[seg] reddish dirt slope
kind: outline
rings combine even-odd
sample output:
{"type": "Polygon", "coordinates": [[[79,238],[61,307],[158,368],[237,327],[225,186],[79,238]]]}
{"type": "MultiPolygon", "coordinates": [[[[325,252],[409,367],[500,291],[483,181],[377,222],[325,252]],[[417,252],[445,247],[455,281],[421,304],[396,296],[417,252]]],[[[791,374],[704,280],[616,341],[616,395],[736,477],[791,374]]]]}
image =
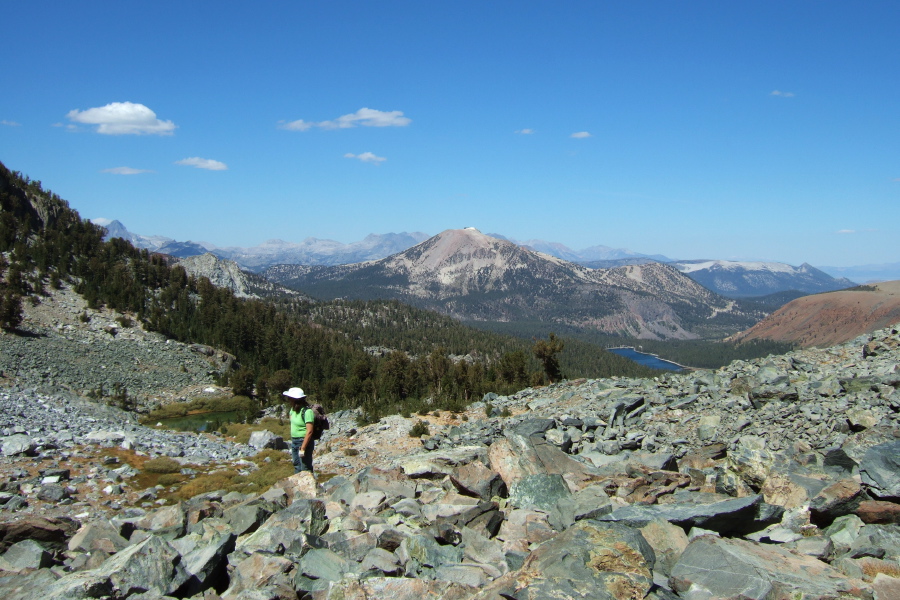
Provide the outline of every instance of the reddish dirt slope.
{"type": "Polygon", "coordinates": [[[801,297],[787,304],[748,330],[731,337],[735,341],[758,339],[769,339],[778,341],[798,343],[802,347],[827,347],[850,340],[866,333],[900,323],[900,280],[856,288],[801,297]]]}

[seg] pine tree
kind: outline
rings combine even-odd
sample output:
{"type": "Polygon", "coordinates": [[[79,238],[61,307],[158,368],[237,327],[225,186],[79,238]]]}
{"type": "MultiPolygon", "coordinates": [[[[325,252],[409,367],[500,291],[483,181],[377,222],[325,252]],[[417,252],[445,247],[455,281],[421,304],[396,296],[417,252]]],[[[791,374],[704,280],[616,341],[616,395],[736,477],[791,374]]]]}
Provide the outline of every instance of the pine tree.
{"type": "Polygon", "coordinates": [[[542,362],[546,374],[551,383],[561,380],[562,376],[559,360],[557,355],[563,350],[564,344],[554,333],[550,333],[548,340],[537,340],[534,345],[532,350],[536,358],[542,362]]]}

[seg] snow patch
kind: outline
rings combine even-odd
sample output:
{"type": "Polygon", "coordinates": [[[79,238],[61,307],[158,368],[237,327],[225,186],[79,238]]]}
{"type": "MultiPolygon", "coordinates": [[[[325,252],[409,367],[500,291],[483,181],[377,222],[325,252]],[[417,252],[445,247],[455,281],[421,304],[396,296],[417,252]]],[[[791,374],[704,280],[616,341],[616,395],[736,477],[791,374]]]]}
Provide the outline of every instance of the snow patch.
{"type": "Polygon", "coordinates": [[[716,268],[729,271],[738,271],[742,270],[751,271],[764,271],[776,273],[794,273],[799,272],[797,268],[784,263],[755,261],[735,261],[712,260],[693,263],[672,263],[677,269],[683,273],[690,273],[705,270],[711,270],[716,268]]]}

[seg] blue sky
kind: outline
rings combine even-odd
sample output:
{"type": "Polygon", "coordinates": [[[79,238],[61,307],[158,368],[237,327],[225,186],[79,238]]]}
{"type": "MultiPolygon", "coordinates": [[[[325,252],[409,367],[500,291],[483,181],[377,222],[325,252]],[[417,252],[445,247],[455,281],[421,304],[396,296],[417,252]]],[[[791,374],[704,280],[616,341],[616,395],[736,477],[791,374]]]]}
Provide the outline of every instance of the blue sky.
{"type": "Polygon", "coordinates": [[[5,5],[0,103],[0,161],[58,193],[86,218],[118,219],[134,232],[248,247],[273,237],[296,242],[310,236],[352,243],[371,233],[442,230],[470,226],[519,240],[544,239],[577,248],[604,245],[675,258],[758,259],[840,266],[900,261],[896,230],[900,221],[900,4],[893,2],[613,2],[583,1],[549,2],[346,2],[18,2],[5,5]]]}

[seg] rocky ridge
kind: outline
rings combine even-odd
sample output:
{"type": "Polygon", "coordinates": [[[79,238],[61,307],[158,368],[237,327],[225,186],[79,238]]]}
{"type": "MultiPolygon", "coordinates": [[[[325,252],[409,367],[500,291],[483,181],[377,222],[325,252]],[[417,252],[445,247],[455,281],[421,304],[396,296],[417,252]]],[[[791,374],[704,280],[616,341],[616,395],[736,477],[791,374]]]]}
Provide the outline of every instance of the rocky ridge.
{"type": "MultiPolygon", "coordinates": [[[[619,379],[572,381],[502,397],[489,396],[458,418],[445,414],[423,416],[433,434],[420,441],[407,435],[417,418],[392,417],[363,428],[355,428],[351,414],[338,414],[316,457],[320,481],[305,473],[291,477],[261,495],[208,494],[177,505],[41,521],[36,517],[2,525],[0,594],[11,599],[164,597],[283,598],[655,598],[895,598],[900,584],[900,439],[900,331],[890,328],[836,347],[734,363],[719,370],[660,376],[654,380],[619,379]]],[[[127,440],[106,439],[94,443],[113,447],[127,440]]],[[[3,446],[3,461],[16,460],[3,446]]]]}
{"type": "Polygon", "coordinates": [[[39,304],[24,303],[25,320],[20,334],[0,333],[0,382],[53,391],[62,388],[84,396],[95,393],[102,387],[104,393],[111,395],[118,384],[142,408],[205,394],[224,393],[216,384],[220,374],[230,369],[234,360],[232,356],[207,346],[182,344],[145,330],[127,315],[104,309],[90,309],[82,297],[66,286],[42,298],[39,304]]]}
{"type": "Polygon", "coordinates": [[[826,346],[842,343],[860,335],[900,322],[900,281],[888,281],[820,294],[798,298],[786,304],[749,329],[732,336],[733,341],[764,339],[795,343],[803,347],[826,346]]]}
{"type": "Polygon", "coordinates": [[[220,258],[209,252],[177,260],[177,264],[181,265],[189,275],[208,278],[214,286],[230,290],[238,298],[257,298],[278,296],[312,300],[297,291],[274,284],[258,274],[243,271],[235,261],[220,258]]]}
{"type": "Polygon", "coordinates": [[[853,282],[845,278],[835,278],[805,263],[797,267],[783,263],[750,261],[702,260],[689,260],[669,263],[702,285],[721,295],[738,298],[743,297],[762,296],[788,290],[797,290],[809,294],[836,290],[853,286],[853,282]]]}

